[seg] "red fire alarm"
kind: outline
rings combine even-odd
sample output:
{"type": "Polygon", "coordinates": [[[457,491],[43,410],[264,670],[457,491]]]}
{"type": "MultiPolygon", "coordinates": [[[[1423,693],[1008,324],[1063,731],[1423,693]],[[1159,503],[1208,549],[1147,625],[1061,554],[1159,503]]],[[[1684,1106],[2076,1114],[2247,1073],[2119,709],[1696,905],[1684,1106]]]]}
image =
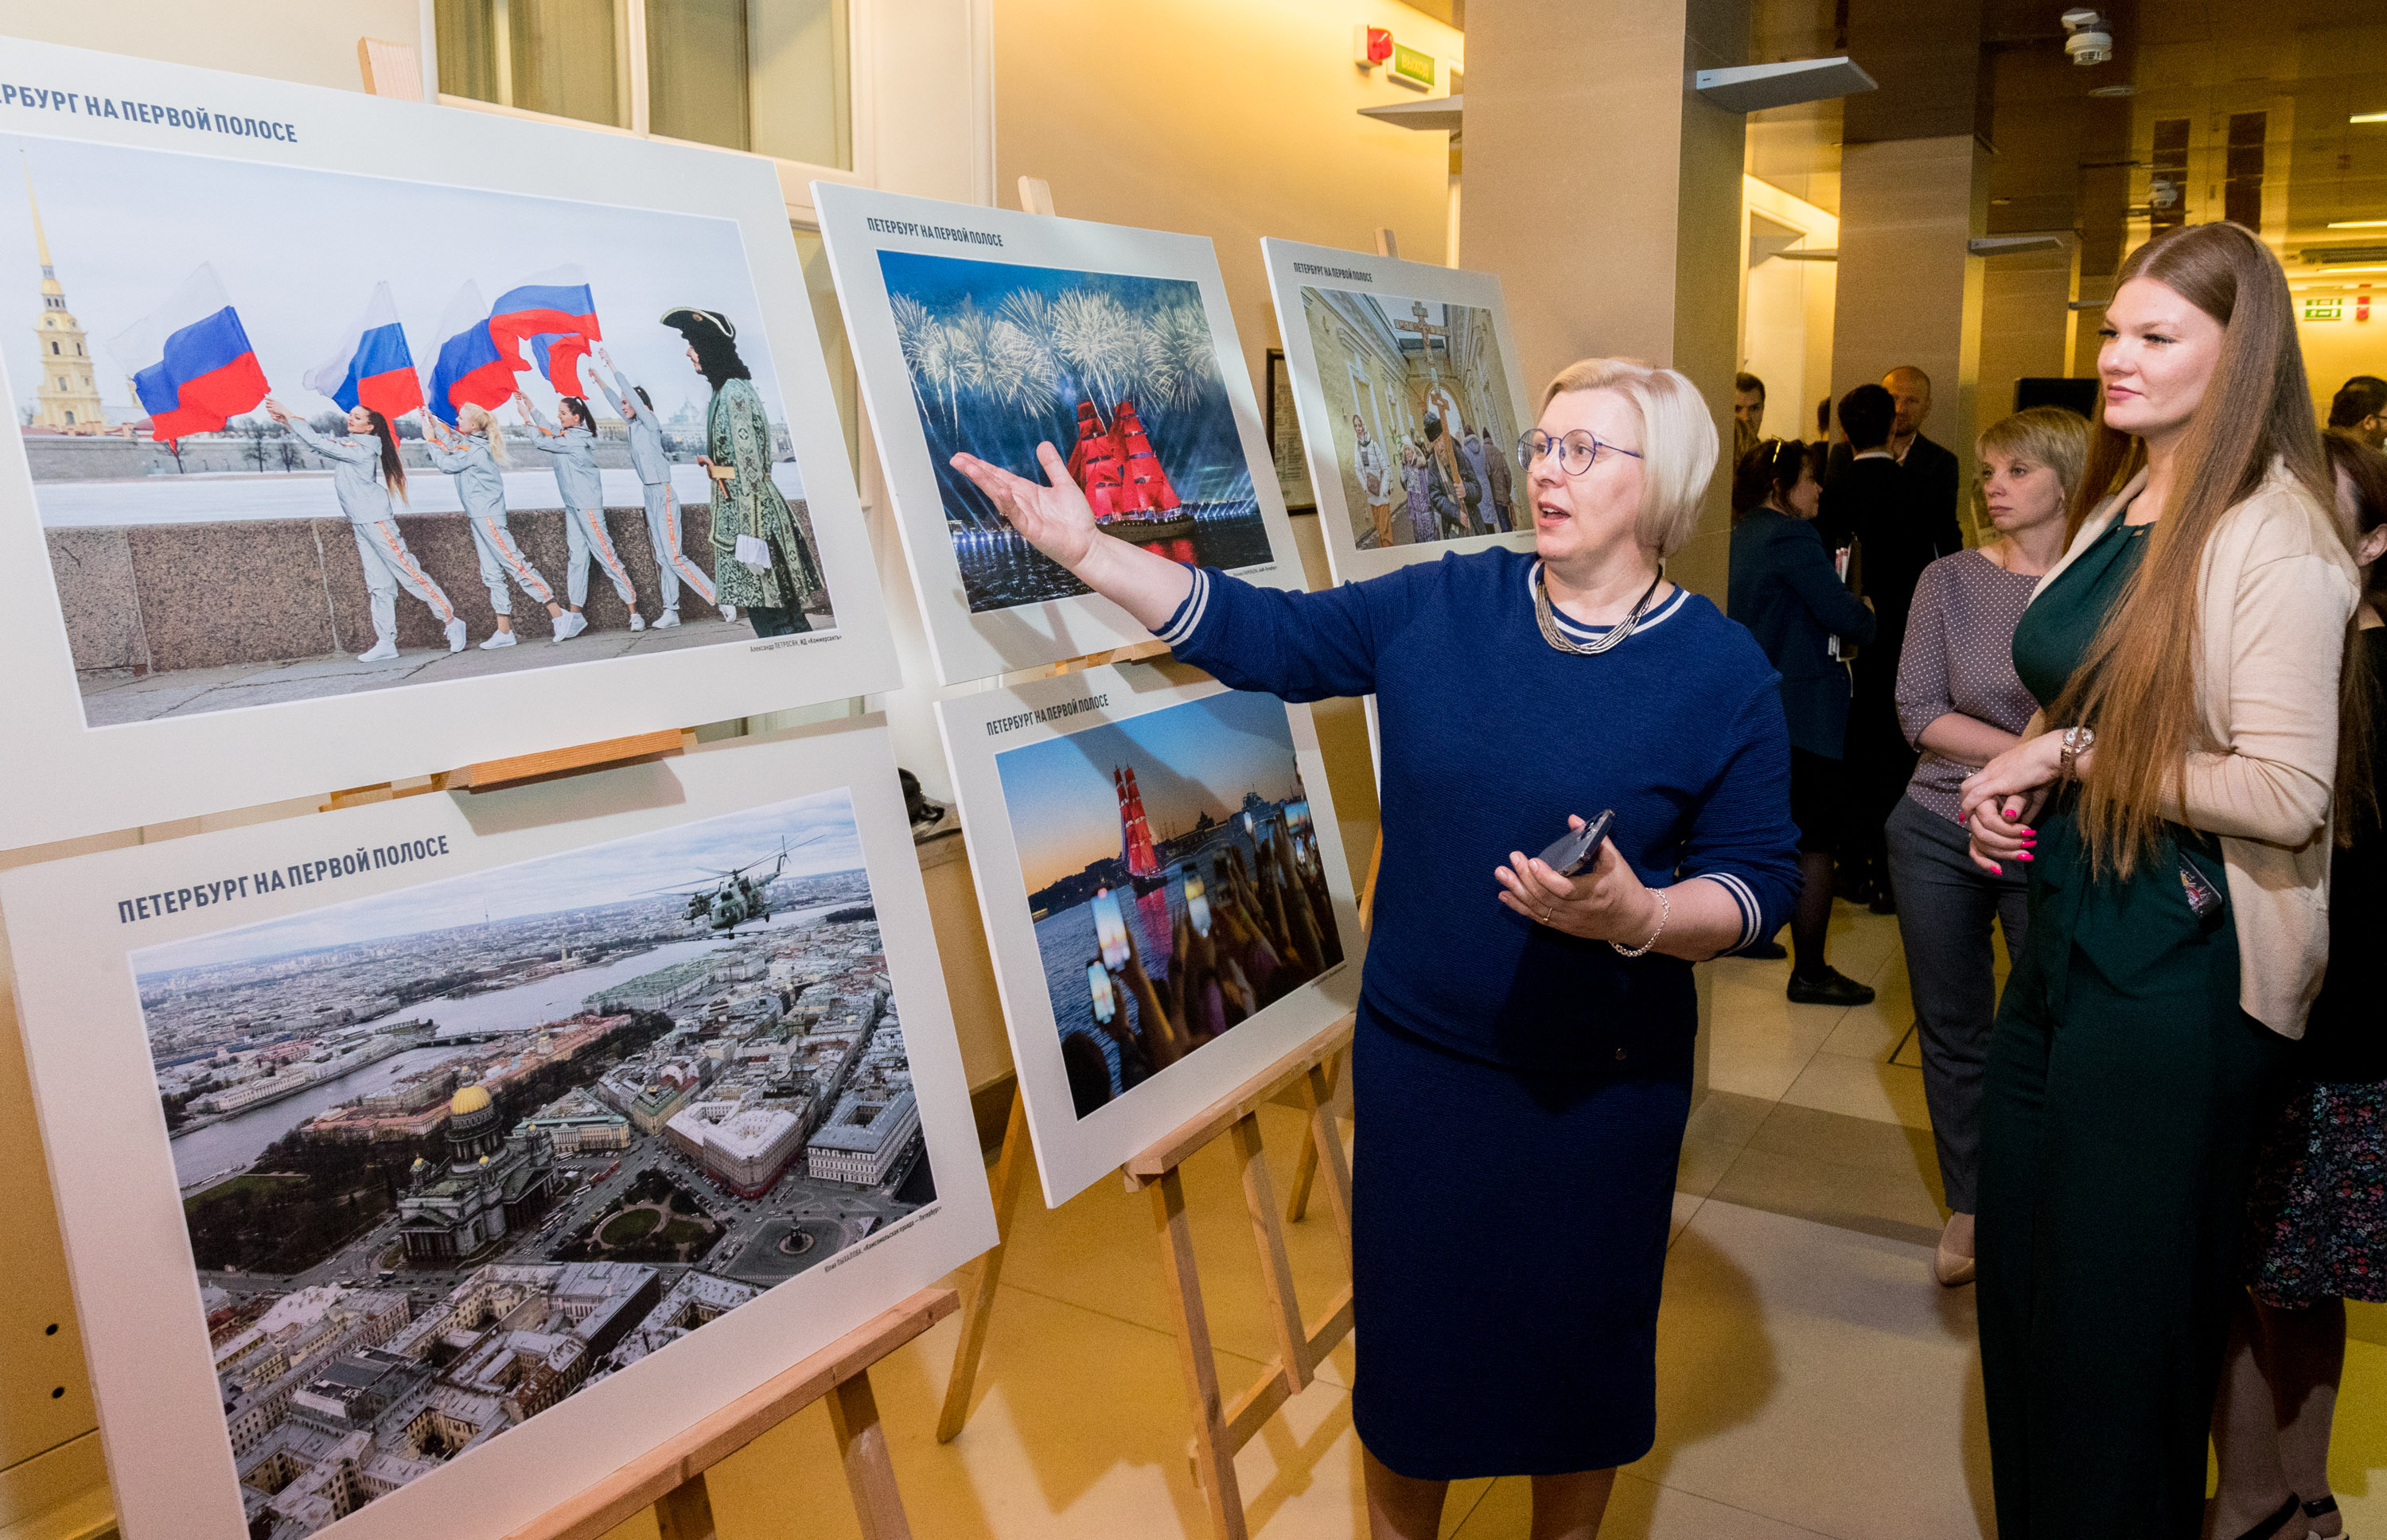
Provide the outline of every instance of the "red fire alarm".
{"type": "Polygon", "coordinates": [[[1355,48],[1354,62],[1362,69],[1376,69],[1390,60],[1394,52],[1394,40],[1390,29],[1360,25],[1355,28],[1355,48]]]}
{"type": "Polygon", "coordinates": [[[2368,285],[2364,285],[2355,295],[2355,306],[2354,319],[2357,322],[2367,322],[2369,318],[2372,296],[2368,291],[2368,285]]]}

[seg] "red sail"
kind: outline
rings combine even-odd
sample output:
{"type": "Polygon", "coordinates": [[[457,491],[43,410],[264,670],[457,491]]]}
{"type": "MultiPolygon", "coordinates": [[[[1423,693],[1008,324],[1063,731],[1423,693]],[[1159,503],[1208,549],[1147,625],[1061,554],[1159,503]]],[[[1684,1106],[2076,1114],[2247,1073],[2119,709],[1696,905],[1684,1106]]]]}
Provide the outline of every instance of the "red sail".
{"type": "Polygon", "coordinates": [[[1180,507],[1180,499],[1151,445],[1131,399],[1119,401],[1112,425],[1123,468],[1122,485],[1118,500],[1121,509],[1143,511],[1166,511],[1180,507]]]}
{"type": "Polygon", "coordinates": [[[1156,878],[1161,873],[1132,768],[1114,769],[1115,790],[1118,801],[1122,838],[1122,859],[1131,877],[1156,878]]]}
{"type": "Polygon", "coordinates": [[[1114,433],[1101,423],[1092,401],[1081,401],[1078,410],[1078,434],[1067,461],[1068,473],[1086,494],[1097,521],[1107,521],[1118,513],[1122,470],[1118,442],[1114,433]]]}

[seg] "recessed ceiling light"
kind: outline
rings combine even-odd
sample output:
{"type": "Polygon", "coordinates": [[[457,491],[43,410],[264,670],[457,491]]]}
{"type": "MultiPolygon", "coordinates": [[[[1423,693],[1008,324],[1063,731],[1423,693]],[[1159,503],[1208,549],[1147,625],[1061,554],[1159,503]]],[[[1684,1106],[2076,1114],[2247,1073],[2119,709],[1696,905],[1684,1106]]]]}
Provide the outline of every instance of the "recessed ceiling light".
{"type": "Polygon", "coordinates": [[[2125,98],[2135,95],[2138,89],[2135,85],[2124,83],[2101,86],[2093,88],[2086,94],[2091,97],[2103,98],[2125,98]]]}
{"type": "Polygon", "coordinates": [[[2380,220],[2361,220],[2331,221],[2325,228],[2334,229],[2387,228],[2387,219],[2380,220]]]}

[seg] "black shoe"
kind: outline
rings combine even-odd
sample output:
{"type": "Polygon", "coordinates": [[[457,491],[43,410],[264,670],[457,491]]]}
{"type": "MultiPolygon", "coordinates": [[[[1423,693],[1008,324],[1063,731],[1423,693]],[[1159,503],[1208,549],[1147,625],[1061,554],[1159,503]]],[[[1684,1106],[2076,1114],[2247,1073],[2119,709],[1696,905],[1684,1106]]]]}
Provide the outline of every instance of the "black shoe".
{"type": "Polygon", "coordinates": [[[1847,1007],[1871,1004],[1876,996],[1874,989],[1850,978],[1826,965],[1816,977],[1807,978],[1794,972],[1788,981],[1787,993],[1789,1002],[1847,1007]]]}
{"type": "Polygon", "coordinates": [[[2300,1499],[2292,1492],[2281,1508],[2243,1533],[2237,1540],[2269,1540],[2279,1534],[2291,1519],[2295,1518],[2301,1506],[2300,1499]]]}
{"type": "Polygon", "coordinates": [[[1788,957],[1788,953],[1778,941],[1767,940],[1753,945],[1741,951],[1737,955],[1754,960],[1781,960],[1788,957]]]}
{"type": "Polygon", "coordinates": [[[1885,888],[1873,898],[1867,906],[1870,913],[1878,915],[1893,915],[1898,913],[1893,894],[1885,888]]]}

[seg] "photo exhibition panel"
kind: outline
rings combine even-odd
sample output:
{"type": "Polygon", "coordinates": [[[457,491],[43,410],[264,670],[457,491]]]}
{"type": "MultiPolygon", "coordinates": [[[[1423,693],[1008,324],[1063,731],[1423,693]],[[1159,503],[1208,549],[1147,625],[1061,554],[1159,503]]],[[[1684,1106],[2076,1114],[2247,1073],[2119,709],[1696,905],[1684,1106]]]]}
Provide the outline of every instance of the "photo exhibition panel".
{"type": "Polygon", "coordinates": [[[27,1053],[125,1540],[498,1540],[982,1251],[996,1236],[962,1067],[888,736],[874,717],[507,791],[425,795],[20,868],[0,878],[27,1053]]]}
{"type": "Polygon", "coordinates": [[[1308,707],[1225,688],[1181,665],[1122,664],[939,702],[957,798],[1046,1200],[1057,1206],[1356,1007],[1363,940],[1308,707]]]}
{"type": "Polygon", "coordinates": [[[1519,435],[1534,424],[1497,275],[1271,239],[1261,242],[1329,562],[1337,581],[1361,580],[1414,562],[1499,544],[1530,549],[1534,535],[1514,452],[1519,435]]]}
{"type": "Polygon", "coordinates": [[[1212,245],[1208,239],[813,183],[822,231],[940,679],[950,684],[1149,640],[1140,625],[1031,548],[951,461],[965,451],[1019,474],[1045,480],[1038,446],[1053,445],[1108,532],[1178,560],[1219,567],[1263,584],[1300,587],[1301,570],[1212,245]]]}
{"type": "Polygon", "coordinates": [[[0,141],[13,186],[0,200],[0,272],[20,279],[23,325],[0,349],[0,385],[13,420],[0,461],[0,635],[12,659],[18,722],[0,767],[45,794],[0,807],[0,847],[20,846],[891,688],[898,679],[853,484],[776,173],[751,157],[3,39],[0,77],[46,85],[0,88],[0,141]]]}

